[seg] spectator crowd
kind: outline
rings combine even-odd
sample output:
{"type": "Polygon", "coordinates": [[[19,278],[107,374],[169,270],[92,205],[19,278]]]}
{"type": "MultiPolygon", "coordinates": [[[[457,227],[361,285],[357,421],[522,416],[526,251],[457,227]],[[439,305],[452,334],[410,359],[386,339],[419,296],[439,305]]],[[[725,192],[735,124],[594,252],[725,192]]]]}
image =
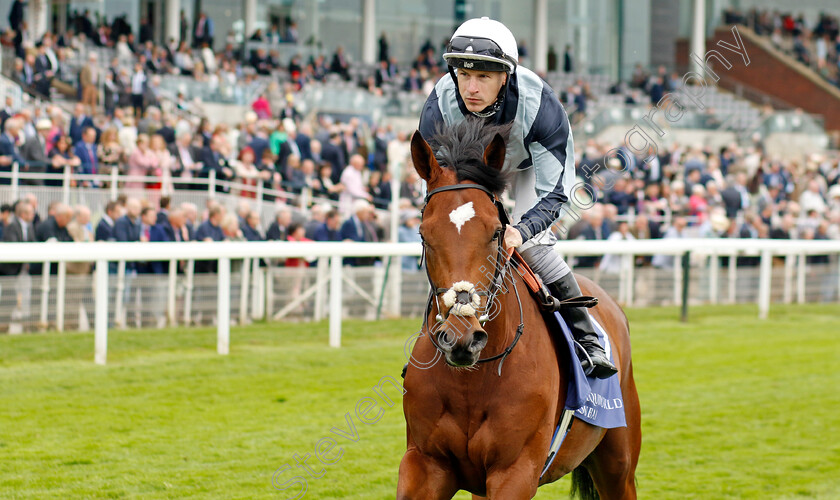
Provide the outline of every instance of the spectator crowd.
{"type": "Polygon", "coordinates": [[[822,12],[812,24],[807,23],[804,15],[778,11],[761,10],[753,8],[745,13],[737,9],[727,9],[723,15],[725,24],[739,24],[749,26],[759,35],[768,37],[776,48],[789,54],[802,63],[811,67],[823,77],[834,85],[840,87],[840,21],[837,16],[822,12]]]}
{"type": "MultiPolygon", "coordinates": [[[[0,224],[1,241],[220,241],[224,240],[339,241],[382,241],[387,237],[375,209],[386,209],[395,193],[400,201],[400,241],[416,241],[423,186],[410,164],[407,133],[354,118],[340,121],[327,115],[308,119],[295,106],[295,94],[303,86],[332,72],[342,79],[351,77],[350,60],[340,47],[327,65],[325,57],[303,62],[293,57],[274,93],[261,94],[236,126],[161,110],[156,78],[165,73],[212,75],[235,82],[246,72],[271,74],[282,65],[259,48],[245,55],[231,43],[214,53],[213,20],[202,14],[193,27],[181,25],[181,39],[159,47],[143,29],[138,40],[120,17],[109,24],[92,22],[85,12],[72,18],[73,29],[58,36],[49,33],[36,43],[27,40],[13,7],[9,29],[2,39],[18,52],[19,83],[43,89],[43,95],[65,90],[59,80],[64,81],[78,100],[69,116],[57,105],[35,102],[16,108],[9,97],[0,113],[0,185],[9,185],[14,164],[23,174],[54,174],[20,178],[20,189],[26,196],[3,208],[0,224]],[[38,215],[37,185],[60,186],[68,168],[72,186],[96,189],[110,188],[107,177],[87,175],[120,172],[122,196],[100,208],[49,203],[43,222],[38,215]],[[215,178],[217,192],[239,198],[235,213],[209,197],[205,208],[186,203],[171,207],[172,190],[208,190],[209,178],[215,178]],[[256,194],[277,207],[274,219],[266,228],[255,208],[256,194]],[[70,52],[86,55],[76,74],[62,76],[62,62],[70,52]],[[90,43],[113,48],[116,55],[108,67],[101,69],[90,43]],[[302,214],[291,206],[301,196],[311,201],[302,214]],[[102,78],[104,103],[98,101],[102,78]],[[392,183],[395,171],[403,176],[392,183]]],[[[587,180],[598,202],[578,220],[557,223],[558,237],[595,239],[685,237],[840,239],[840,165],[836,152],[785,161],[767,154],[760,140],[745,146],[733,144],[717,149],[676,143],[643,159],[628,151],[604,165],[603,158],[613,145],[591,141],[575,145],[578,174],[587,180]]],[[[421,94],[441,74],[440,51],[427,41],[405,75],[390,55],[385,34],[379,39],[379,63],[375,73],[360,83],[375,91],[391,85],[421,94]]],[[[679,80],[661,68],[652,76],[639,67],[629,83],[628,100],[655,102],[679,80]]],[[[296,26],[293,22],[251,35],[252,41],[297,42],[296,26]]],[[[582,82],[557,96],[568,105],[585,110],[587,86],[582,82]]],[[[139,273],[166,272],[166,263],[148,263],[132,268],[139,273]]],[[[2,268],[4,275],[38,271],[8,264],[2,268]]],[[[827,21],[822,31],[836,36],[836,22],[827,21]]],[[[369,259],[348,259],[347,265],[372,265],[369,259]]],[[[307,266],[306,260],[293,259],[283,265],[307,266]]],[[[564,72],[572,68],[571,55],[564,55],[564,72]]],[[[643,261],[643,265],[667,265],[667,261],[643,261]]],[[[584,260],[578,265],[595,265],[597,260],[584,260]]],[[[417,267],[409,258],[405,268],[417,267]]],[[[614,90],[624,93],[623,82],[614,90]]]]}

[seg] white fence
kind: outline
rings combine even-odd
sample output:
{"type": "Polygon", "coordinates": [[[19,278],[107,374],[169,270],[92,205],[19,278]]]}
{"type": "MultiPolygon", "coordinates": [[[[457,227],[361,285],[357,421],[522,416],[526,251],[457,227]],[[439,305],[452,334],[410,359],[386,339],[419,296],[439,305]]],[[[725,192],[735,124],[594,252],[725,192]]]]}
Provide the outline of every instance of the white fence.
{"type": "MultiPolygon", "coordinates": [[[[419,257],[419,243],[297,243],[282,242],[98,243],[25,243],[0,245],[0,262],[42,263],[45,269],[58,269],[55,275],[7,277],[0,285],[15,292],[15,304],[0,304],[0,317],[7,316],[11,326],[20,307],[41,309],[37,323],[42,329],[53,323],[57,330],[65,329],[65,320],[76,316],[75,328],[88,330],[86,304],[94,310],[95,362],[105,364],[107,353],[107,334],[110,327],[126,327],[131,312],[138,327],[150,318],[155,326],[214,322],[217,326],[217,349],[220,354],[228,353],[231,318],[245,324],[253,318],[275,319],[293,317],[316,320],[330,317],[329,345],[341,346],[341,319],[346,316],[375,318],[382,309],[390,316],[420,315],[427,286],[423,272],[406,273],[401,269],[401,257],[419,257]],[[127,261],[169,261],[169,275],[133,275],[125,271],[127,261]],[[391,257],[389,266],[358,268],[342,266],[344,257],[391,257]],[[318,263],[312,268],[277,268],[263,263],[285,258],[306,258],[318,263]],[[67,275],[67,262],[95,262],[95,275],[67,275]],[[195,274],[195,261],[216,261],[216,274],[195,274]],[[68,301],[67,287],[75,287],[77,294],[68,301]],[[147,312],[145,321],[139,311],[147,312]]],[[[620,261],[615,271],[583,270],[625,305],[680,304],[684,275],[680,256],[689,254],[690,267],[688,290],[690,303],[728,303],[756,301],[761,319],[767,317],[771,301],[840,301],[840,241],[790,241],[739,239],[670,239],[629,241],[561,241],[556,248],[573,265],[577,257],[612,255],[620,261]],[[655,255],[675,256],[670,267],[637,267],[635,259],[655,255]]]]}

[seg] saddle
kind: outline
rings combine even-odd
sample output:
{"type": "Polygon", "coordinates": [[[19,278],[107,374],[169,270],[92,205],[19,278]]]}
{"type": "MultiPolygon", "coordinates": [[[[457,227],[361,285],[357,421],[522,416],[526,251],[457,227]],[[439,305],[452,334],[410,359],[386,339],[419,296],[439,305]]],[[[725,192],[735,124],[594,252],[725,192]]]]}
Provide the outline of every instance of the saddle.
{"type": "Polygon", "coordinates": [[[568,307],[580,307],[591,308],[598,304],[598,298],[590,296],[585,296],[571,297],[563,300],[559,300],[552,295],[539,277],[528,265],[518,251],[514,249],[511,259],[512,266],[523,279],[532,295],[537,302],[541,310],[548,313],[559,311],[563,308],[568,307]]]}

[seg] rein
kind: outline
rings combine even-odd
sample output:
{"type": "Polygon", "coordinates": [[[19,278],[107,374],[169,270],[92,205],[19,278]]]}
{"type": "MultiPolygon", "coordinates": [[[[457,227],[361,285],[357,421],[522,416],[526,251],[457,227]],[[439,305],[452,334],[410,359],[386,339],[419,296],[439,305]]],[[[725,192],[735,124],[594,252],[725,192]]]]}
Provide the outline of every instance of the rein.
{"type": "MultiPolygon", "coordinates": [[[[491,191],[485,187],[478,184],[455,184],[436,188],[426,194],[421,216],[432,196],[441,192],[469,189],[477,189],[486,193],[497,208],[499,213],[502,226],[494,235],[494,239],[498,241],[494,275],[487,290],[474,293],[480,296],[488,296],[484,309],[486,313],[477,318],[481,324],[491,320],[486,312],[490,310],[493,302],[502,288],[506,274],[509,270],[513,248],[507,253],[503,246],[503,237],[507,223],[507,216],[504,208],[501,203],[491,191]]],[[[476,364],[484,363],[501,359],[496,373],[501,377],[502,366],[506,358],[513,350],[521,337],[524,330],[524,314],[520,296],[514,276],[512,282],[513,288],[518,305],[520,320],[513,341],[501,353],[485,358],[479,359],[476,364]]],[[[424,329],[428,332],[428,320],[433,301],[438,311],[442,310],[438,301],[438,296],[450,290],[446,288],[436,287],[432,280],[427,266],[425,266],[427,244],[421,235],[422,245],[421,265],[425,268],[427,279],[431,288],[424,318],[424,329]]],[[[444,354],[443,350],[431,332],[429,332],[429,339],[438,352],[444,354]]],[[[439,313],[435,319],[441,323],[443,319],[439,313]]]]}

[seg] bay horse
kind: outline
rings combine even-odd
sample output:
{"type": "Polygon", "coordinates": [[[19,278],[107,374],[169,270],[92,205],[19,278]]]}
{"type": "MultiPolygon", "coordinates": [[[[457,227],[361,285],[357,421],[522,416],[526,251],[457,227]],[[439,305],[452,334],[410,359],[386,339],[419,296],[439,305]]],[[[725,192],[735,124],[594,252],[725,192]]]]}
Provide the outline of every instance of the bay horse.
{"type": "Polygon", "coordinates": [[[572,493],[587,499],[636,499],[635,472],[641,444],[640,407],[632,370],[628,322],[620,306],[602,289],[581,275],[577,277],[583,293],[600,299],[591,313],[609,334],[620,379],[627,426],[606,430],[575,419],[550,468],[542,474],[552,437],[563,412],[567,389],[568,348],[550,332],[543,315],[518,274],[511,271],[502,242],[504,227],[495,202],[505,187],[505,141],[495,128],[468,121],[443,129],[434,140],[438,156],[417,131],[411,139],[411,155],[416,170],[429,186],[420,229],[431,292],[422,331],[414,345],[405,376],[404,412],[408,446],[399,466],[398,500],[450,499],[459,489],[473,493],[473,499],[523,499],[535,497],[537,488],[572,472],[572,493]]]}

